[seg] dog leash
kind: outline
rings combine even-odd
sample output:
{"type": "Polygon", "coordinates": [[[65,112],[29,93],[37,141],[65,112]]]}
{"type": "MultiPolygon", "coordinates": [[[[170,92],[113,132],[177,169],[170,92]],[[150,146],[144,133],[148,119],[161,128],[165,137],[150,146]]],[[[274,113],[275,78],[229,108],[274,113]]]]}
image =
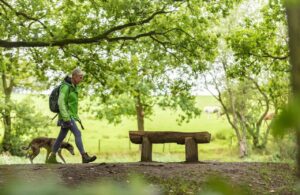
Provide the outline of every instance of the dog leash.
{"type": "Polygon", "coordinates": [[[82,130],[84,130],[84,128],[80,119],[75,120],[80,124],[82,130]]]}
{"type": "Polygon", "coordinates": [[[82,129],[83,131],[84,129],[84,127],[81,121],[82,120],[78,120],[79,123],[82,129]]]}
{"type": "Polygon", "coordinates": [[[54,119],[59,115],[57,114],[52,118],[50,118],[52,119],[43,126],[46,127],[51,124],[54,119]]]}
{"type": "Polygon", "coordinates": [[[51,120],[51,122],[58,116],[58,112],[51,120]]]}

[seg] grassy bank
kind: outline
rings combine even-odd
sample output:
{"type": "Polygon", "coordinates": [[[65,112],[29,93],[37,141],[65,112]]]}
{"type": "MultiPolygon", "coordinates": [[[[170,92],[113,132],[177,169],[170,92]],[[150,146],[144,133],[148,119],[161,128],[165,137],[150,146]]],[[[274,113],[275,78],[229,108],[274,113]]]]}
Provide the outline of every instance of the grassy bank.
{"type": "MultiPolygon", "coordinates": [[[[250,157],[245,159],[239,159],[238,155],[237,142],[233,131],[225,118],[212,115],[208,115],[204,113],[199,117],[181,125],[177,125],[176,118],[179,113],[173,112],[168,110],[164,111],[157,107],[152,117],[145,120],[145,129],[159,131],[175,131],[188,132],[207,131],[212,134],[212,140],[210,144],[199,144],[199,159],[205,161],[207,160],[212,161],[274,161],[274,151],[276,151],[276,143],[270,139],[269,148],[262,153],[252,152],[250,157]]],[[[79,113],[86,129],[82,131],[82,136],[85,148],[89,153],[97,154],[99,162],[134,162],[139,161],[140,155],[138,145],[130,143],[128,136],[128,131],[137,129],[136,118],[124,118],[121,123],[117,125],[109,124],[105,121],[101,121],[92,117],[89,113],[79,113]]],[[[170,143],[172,144],[153,144],[153,160],[163,162],[179,162],[185,160],[185,146],[170,143]]],[[[48,96],[42,97],[31,96],[37,109],[41,111],[44,115],[49,116],[49,121],[54,114],[49,111],[48,106],[48,96]]],[[[197,98],[197,106],[202,109],[205,105],[219,105],[212,96],[201,96],[197,98]]],[[[27,159],[2,155],[0,158],[0,164],[23,163],[29,163],[27,159]]],[[[60,129],[55,124],[55,119],[49,128],[49,137],[56,137],[60,129]]],[[[80,162],[80,155],[71,156],[65,150],[64,154],[68,162],[80,162]]],[[[44,162],[45,155],[45,151],[42,151],[42,155],[40,155],[34,160],[39,163],[44,162]]],[[[74,138],[68,134],[66,140],[68,140],[75,146],[74,138]]],[[[19,101],[26,97],[22,95],[15,95],[14,98],[19,101]]],[[[3,136],[3,128],[0,128],[0,135],[3,136]]],[[[83,100],[79,106],[84,107],[83,100]]]]}

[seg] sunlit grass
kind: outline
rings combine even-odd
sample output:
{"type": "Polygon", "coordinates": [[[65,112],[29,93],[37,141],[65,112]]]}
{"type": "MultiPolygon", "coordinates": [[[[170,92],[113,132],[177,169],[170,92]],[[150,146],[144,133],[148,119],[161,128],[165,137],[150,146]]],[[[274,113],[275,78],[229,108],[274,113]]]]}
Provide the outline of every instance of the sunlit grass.
{"type": "MultiPolygon", "coordinates": [[[[212,139],[210,144],[198,144],[199,156],[199,161],[273,161],[274,151],[276,148],[272,139],[269,144],[271,152],[262,154],[252,151],[249,147],[250,157],[243,159],[239,158],[237,142],[234,132],[224,117],[217,118],[216,116],[210,116],[203,112],[200,117],[192,120],[188,123],[184,123],[181,125],[177,125],[176,118],[178,113],[166,110],[162,110],[156,107],[154,114],[150,119],[145,119],[145,129],[153,131],[171,131],[192,132],[207,131],[212,134],[212,139]]],[[[128,135],[128,131],[137,129],[136,118],[124,118],[122,122],[117,125],[109,124],[105,121],[101,121],[93,118],[87,113],[80,113],[81,118],[86,129],[82,131],[82,137],[85,149],[90,154],[96,154],[98,158],[95,162],[136,162],[140,160],[140,155],[139,146],[130,142],[128,135]]],[[[185,160],[185,146],[172,143],[165,144],[153,144],[153,160],[161,162],[181,162],[185,160]]],[[[51,119],[55,114],[50,112],[48,106],[48,96],[42,97],[33,96],[34,100],[33,102],[36,106],[44,115],[49,116],[49,124],[52,125],[48,127],[49,137],[57,137],[60,128],[56,126],[56,118],[53,122],[51,119]]],[[[69,133],[65,139],[74,145],[76,154],[75,156],[71,156],[65,150],[64,154],[68,162],[75,163],[81,162],[81,158],[75,144],[73,135],[69,133]]],[[[29,163],[28,159],[21,158],[4,155],[0,155],[0,164],[29,163]]],[[[202,96],[197,98],[197,105],[201,108],[207,105],[218,105],[216,101],[211,96],[202,96]]],[[[45,152],[43,148],[41,153],[34,161],[37,163],[44,163],[45,159],[45,152]]],[[[22,95],[15,95],[14,98],[19,101],[25,97],[22,95]]],[[[0,139],[3,135],[3,129],[0,125],[0,139]]]]}

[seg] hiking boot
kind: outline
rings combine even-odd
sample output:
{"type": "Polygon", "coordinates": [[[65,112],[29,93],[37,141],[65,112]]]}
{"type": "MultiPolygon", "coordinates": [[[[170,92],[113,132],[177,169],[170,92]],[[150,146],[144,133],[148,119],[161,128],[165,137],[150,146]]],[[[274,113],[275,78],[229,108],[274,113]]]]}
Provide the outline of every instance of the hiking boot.
{"type": "Polygon", "coordinates": [[[92,156],[90,157],[87,153],[83,153],[82,156],[82,163],[87,163],[95,161],[97,157],[96,156],[92,156]]]}
{"type": "Polygon", "coordinates": [[[62,164],[56,160],[56,154],[55,153],[51,153],[49,157],[46,162],[46,163],[51,164],[62,164]]]}

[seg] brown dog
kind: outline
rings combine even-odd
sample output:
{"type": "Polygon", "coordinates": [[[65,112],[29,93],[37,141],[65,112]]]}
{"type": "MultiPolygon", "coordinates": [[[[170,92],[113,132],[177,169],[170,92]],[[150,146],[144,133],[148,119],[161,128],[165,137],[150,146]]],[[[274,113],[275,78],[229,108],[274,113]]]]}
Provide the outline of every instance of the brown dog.
{"type": "MultiPolygon", "coordinates": [[[[39,137],[34,139],[33,139],[27,147],[22,147],[23,150],[27,150],[31,149],[31,151],[28,151],[26,157],[30,159],[31,164],[33,164],[33,160],[40,152],[40,148],[45,148],[47,151],[46,160],[46,162],[48,158],[52,149],[53,144],[54,144],[56,139],[55,138],[39,137]]],[[[62,160],[65,164],[66,162],[61,153],[61,150],[64,149],[68,150],[73,156],[74,154],[74,148],[71,144],[66,142],[62,142],[62,143],[59,150],[58,151],[58,155],[62,160]]]]}

